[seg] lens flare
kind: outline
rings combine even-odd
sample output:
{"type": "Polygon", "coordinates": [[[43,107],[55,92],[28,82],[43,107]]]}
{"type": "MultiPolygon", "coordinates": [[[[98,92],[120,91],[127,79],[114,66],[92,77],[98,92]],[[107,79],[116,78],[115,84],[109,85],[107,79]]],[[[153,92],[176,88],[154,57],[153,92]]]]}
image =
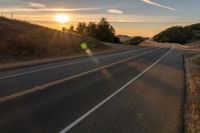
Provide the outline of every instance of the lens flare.
{"type": "MultiPolygon", "coordinates": [[[[86,42],[84,42],[80,44],[80,46],[85,52],[93,61],[95,63],[99,66],[101,65],[98,59],[95,57],[93,52],[91,51],[93,50],[90,50],[86,42]]],[[[111,76],[106,68],[103,68],[101,71],[101,72],[109,81],[111,78],[111,76]]]]}

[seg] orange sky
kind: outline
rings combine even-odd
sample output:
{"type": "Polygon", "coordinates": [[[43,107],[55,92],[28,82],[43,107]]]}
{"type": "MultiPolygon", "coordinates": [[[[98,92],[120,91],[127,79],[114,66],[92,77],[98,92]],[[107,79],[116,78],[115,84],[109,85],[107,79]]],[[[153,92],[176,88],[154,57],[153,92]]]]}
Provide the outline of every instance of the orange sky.
{"type": "MultiPolygon", "coordinates": [[[[133,23],[131,19],[129,22],[129,15],[126,16],[121,19],[111,14],[112,15],[107,15],[108,20],[114,27],[116,31],[116,34],[119,34],[133,36],[140,36],[151,37],[156,34],[165,29],[173,25],[185,25],[193,23],[189,21],[179,22],[181,21],[173,22],[163,22],[159,20],[163,18],[159,16],[157,17],[149,16],[147,17],[135,16],[135,19],[133,23]],[[148,22],[152,20],[153,18],[154,22],[148,22]],[[121,20],[124,18],[126,21],[121,20]]],[[[61,13],[30,13],[32,12],[20,13],[20,12],[14,14],[14,19],[17,19],[31,22],[32,23],[40,25],[51,28],[60,30],[64,27],[68,28],[70,25],[74,25],[76,28],[77,23],[80,22],[90,22],[90,21],[94,22],[98,22],[101,17],[104,17],[104,13],[98,16],[92,15],[86,15],[70,13],[63,13],[70,17],[69,18],[69,22],[63,24],[55,21],[55,16],[61,13]]],[[[11,17],[10,13],[4,13],[4,16],[9,17],[11,17]]]]}
{"type": "Polygon", "coordinates": [[[200,0],[0,0],[0,11],[5,17],[10,17],[10,12],[14,12],[14,19],[18,19],[27,21],[49,27],[51,28],[62,29],[63,26],[68,27],[72,24],[75,25],[79,22],[97,22],[103,17],[107,18],[109,22],[113,25],[115,29],[117,34],[124,34],[132,36],[138,36],[136,35],[151,37],[161,31],[171,26],[180,25],[186,25],[199,22],[200,15],[199,10],[200,0]],[[59,23],[55,22],[54,18],[57,13],[64,13],[70,17],[70,21],[64,25],[59,23]]]}

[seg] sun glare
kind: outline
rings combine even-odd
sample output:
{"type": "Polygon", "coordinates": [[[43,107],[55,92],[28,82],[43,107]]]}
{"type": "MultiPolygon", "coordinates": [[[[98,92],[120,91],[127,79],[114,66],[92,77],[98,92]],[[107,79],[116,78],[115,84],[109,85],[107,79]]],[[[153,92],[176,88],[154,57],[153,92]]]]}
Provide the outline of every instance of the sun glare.
{"type": "Polygon", "coordinates": [[[55,21],[61,23],[65,23],[69,21],[69,17],[67,15],[63,14],[57,14],[55,17],[55,21]]]}

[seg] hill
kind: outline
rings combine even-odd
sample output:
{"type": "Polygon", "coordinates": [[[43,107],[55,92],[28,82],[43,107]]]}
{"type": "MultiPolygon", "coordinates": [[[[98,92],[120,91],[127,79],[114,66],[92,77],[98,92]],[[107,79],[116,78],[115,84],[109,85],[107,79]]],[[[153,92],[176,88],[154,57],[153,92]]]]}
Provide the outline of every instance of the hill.
{"type": "Polygon", "coordinates": [[[126,41],[132,38],[133,37],[131,37],[127,35],[117,35],[117,36],[120,40],[122,42],[126,41]]]}
{"type": "Polygon", "coordinates": [[[99,51],[104,50],[109,48],[101,42],[89,37],[79,35],[74,33],[64,32],[59,31],[36,25],[25,22],[15,20],[11,20],[6,18],[0,17],[0,61],[17,60],[29,60],[35,58],[41,58],[52,57],[63,56],[74,55],[84,53],[84,51],[80,46],[82,42],[86,42],[87,43],[89,48],[93,51],[99,51]]]}
{"type": "Polygon", "coordinates": [[[178,43],[183,44],[193,41],[200,39],[200,23],[196,24],[195,24],[183,27],[181,26],[176,26],[169,28],[154,36],[153,38],[155,41],[167,43],[178,43]]]}
{"type": "Polygon", "coordinates": [[[125,41],[124,40],[124,44],[129,45],[138,45],[147,39],[148,38],[138,36],[134,36],[136,37],[133,37],[125,41]]]}

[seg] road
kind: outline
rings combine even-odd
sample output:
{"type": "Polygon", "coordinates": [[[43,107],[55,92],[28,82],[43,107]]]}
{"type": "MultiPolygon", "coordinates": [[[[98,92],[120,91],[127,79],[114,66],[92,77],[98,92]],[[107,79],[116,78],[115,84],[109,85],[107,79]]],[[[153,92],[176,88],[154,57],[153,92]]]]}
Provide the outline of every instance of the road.
{"type": "Polygon", "coordinates": [[[0,72],[0,132],[5,133],[11,133],[15,132],[24,133],[54,133],[58,132],[62,133],[66,132],[73,133],[177,133],[182,131],[183,125],[182,115],[184,94],[184,76],[182,51],[176,49],[172,46],[163,46],[161,47],[136,47],[128,51],[110,54],[70,60],[29,67],[19,69],[0,72]]]}

